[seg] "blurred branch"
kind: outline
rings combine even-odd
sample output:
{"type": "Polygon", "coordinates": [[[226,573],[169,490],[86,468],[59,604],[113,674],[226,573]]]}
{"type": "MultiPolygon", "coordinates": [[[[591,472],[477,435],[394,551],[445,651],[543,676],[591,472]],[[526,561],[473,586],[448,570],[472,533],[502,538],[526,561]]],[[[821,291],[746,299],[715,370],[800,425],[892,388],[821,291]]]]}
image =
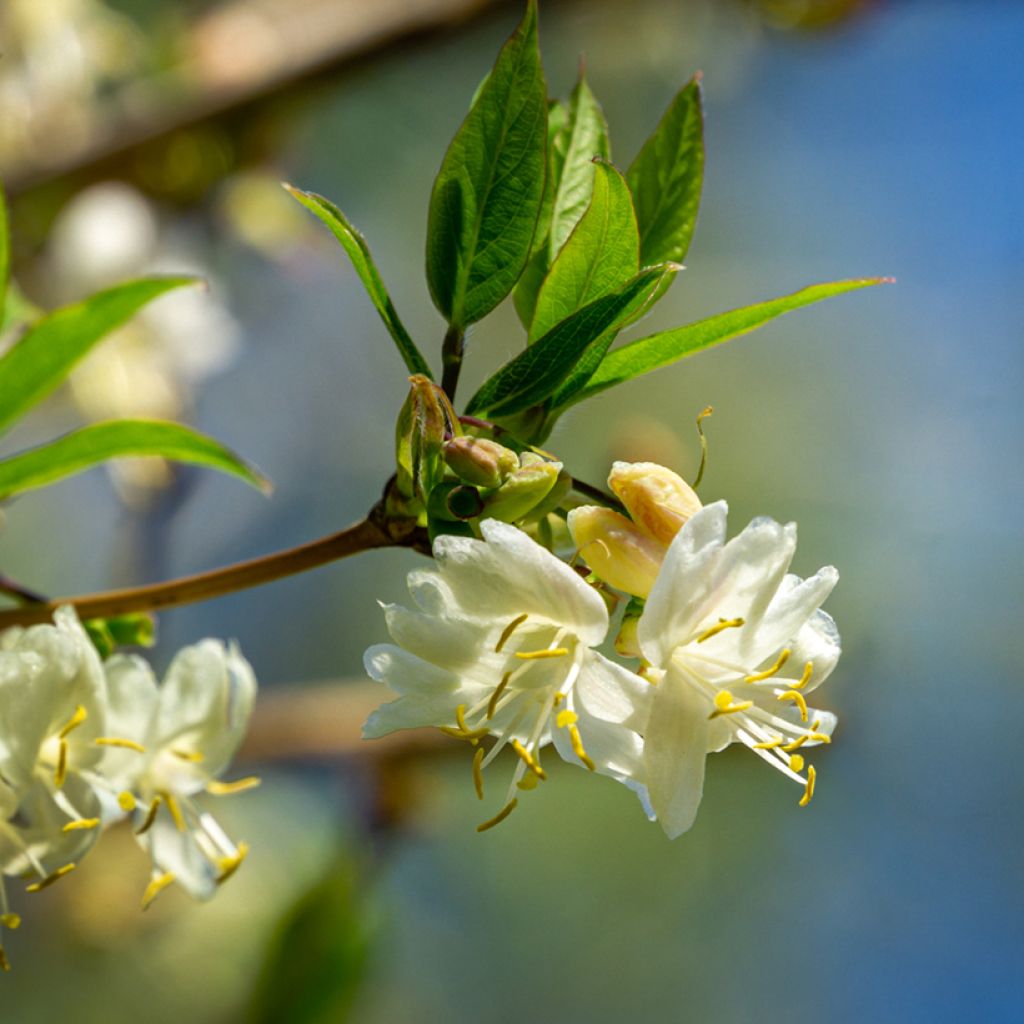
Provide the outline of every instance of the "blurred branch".
{"type": "Polygon", "coordinates": [[[21,165],[7,169],[6,186],[13,195],[54,179],[120,160],[131,151],[182,130],[253,107],[288,90],[307,86],[345,65],[407,39],[459,23],[503,0],[228,0],[197,19],[188,32],[186,61],[172,71],[131,83],[104,101],[104,116],[87,138],[52,139],[45,152],[36,152],[21,165]]]}

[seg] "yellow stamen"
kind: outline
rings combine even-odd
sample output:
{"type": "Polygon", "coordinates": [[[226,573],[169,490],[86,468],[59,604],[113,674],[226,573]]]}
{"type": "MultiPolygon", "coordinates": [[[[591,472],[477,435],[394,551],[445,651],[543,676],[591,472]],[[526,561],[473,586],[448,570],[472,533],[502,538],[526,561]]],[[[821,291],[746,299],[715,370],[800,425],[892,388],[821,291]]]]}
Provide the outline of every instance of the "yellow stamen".
{"type": "Polygon", "coordinates": [[[784,741],[784,737],[780,736],[776,736],[770,740],[753,744],[752,745],[752,749],[761,749],[765,750],[769,749],[773,749],[782,745],[784,741]]]}
{"type": "Polygon", "coordinates": [[[67,833],[78,830],[89,830],[97,828],[100,823],[100,818],[86,818],[67,822],[62,829],[63,833],[67,833]]]}
{"type": "Polygon", "coordinates": [[[745,678],[745,682],[752,683],[764,680],[775,676],[785,664],[791,653],[790,649],[784,648],[780,654],[776,662],[768,669],[761,672],[748,675],[745,678]]]}
{"type": "Polygon", "coordinates": [[[593,761],[588,755],[584,749],[578,727],[575,723],[567,725],[573,750],[576,755],[590,771],[596,771],[596,767],[593,761]]]}
{"type": "Polygon", "coordinates": [[[236,854],[231,856],[226,856],[219,859],[217,863],[221,873],[216,880],[219,886],[229,879],[239,868],[249,852],[249,848],[248,844],[244,842],[240,842],[237,846],[236,854]]]}
{"type": "Polygon", "coordinates": [[[563,728],[578,722],[578,715],[573,711],[568,709],[564,709],[556,715],[556,727],[563,728]]]}
{"type": "Polygon", "coordinates": [[[197,764],[201,763],[205,760],[204,755],[198,752],[179,749],[171,749],[171,754],[179,759],[189,763],[197,764]]]}
{"type": "Polygon", "coordinates": [[[474,755],[472,768],[474,787],[479,800],[483,800],[484,796],[483,785],[483,778],[481,764],[485,755],[483,748],[479,747],[474,755]]]}
{"type": "Polygon", "coordinates": [[[66,724],[62,727],[58,734],[58,739],[64,740],[73,730],[77,728],[87,719],[88,715],[86,708],[82,705],[78,705],[73,714],[66,724]]]}
{"type": "Polygon", "coordinates": [[[257,787],[262,783],[259,776],[249,776],[237,780],[229,781],[213,780],[206,785],[206,792],[216,796],[231,795],[249,790],[257,787]]]}
{"type": "Polygon", "coordinates": [[[129,813],[135,810],[137,804],[135,796],[131,792],[126,790],[119,793],[117,798],[119,806],[124,812],[129,813]]]}
{"type": "Polygon", "coordinates": [[[7,928],[11,930],[15,930],[21,926],[21,917],[16,913],[9,912],[0,914],[0,926],[7,928]]]}
{"type": "Polygon", "coordinates": [[[517,788],[524,791],[530,791],[538,787],[540,781],[536,775],[532,773],[526,773],[516,784],[517,788]]]}
{"type": "Polygon", "coordinates": [[[63,866],[52,873],[36,882],[29,885],[25,888],[27,893],[35,893],[47,888],[68,874],[75,869],[76,864],[72,862],[63,866]]]}
{"type": "Polygon", "coordinates": [[[154,823],[159,807],[163,801],[162,796],[158,794],[153,799],[142,824],[136,832],[137,835],[141,835],[147,832],[154,823]]]}
{"type": "Polygon", "coordinates": [[[561,647],[551,648],[526,652],[515,652],[515,657],[524,660],[535,660],[565,656],[569,653],[568,648],[561,647]]]}
{"type": "Polygon", "coordinates": [[[798,737],[798,738],[782,747],[783,751],[788,753],[796,750],[811,739],[810,735],[805,734],[798,737]]]}
{"type": "Polygon", "coordinates": [[[172,884],[176,879],[175,873],[168,871],[151,880],[147,886],[142,897],[141,905],[143,910],[147,909],[162,891],[172,884]]]}
{"type": "Polygon", "coordinates": [[[805,791],[803,796],[799,802],[799,806],[803,807],[809,804],[813,796],[815,788],[816,773],[813,765],[807,767],[807,780],[805,786],[805,791]]]}
{"type": "Polygon", "coordinates": [[[726,690],[719,690],[714,699],[715,709],[709,716],[709,720],[724,715],[744,711],[753,706],[753,701],[749,700],[737,702],[730,691],[726,690]]]}
{"type": "Polygon", "coordinates": [[[459,704],[455,710],[455,714],[458,726],[457,728],[447,727],[440,727],[441,731],[458,739],[468,740],[472,745],[476,746],[480,738],[488,734],[488,729],[481,729],[471,730],[465,720],[466,704],[459,704]]]}
{"type": "Polygon", "coordinates": [[[831,744],[831,736],[818,732],[821,724],[821,719],[815,719],[810,727],[810,732],[807,737],[808,741],[813,741],[824,744],[831,744]]]}
{"type": "Polygon", "coordinates": [[[528,613],[523,613],[508,624],[502,632],[494,648],[495,653],[500,653],[507,641],[518,626],[522,624],[528,617],[528,613]]]}
{"type": "Polygon", "coordinates": [[[56,788],[61,788],[66,780],[67,773],[68,751],[68,745],[66,740],[62,739],[59,741],[58,758],[54,773],[54,780],[56,788]]]}
{"type": "Polygon", "coordinates": [[[546,779],[546,774],[539,764],[520,741],[513,739],[511,743],[512,748],[529,769],[541,780],[546,779]]]}
{"type": "Polygon", "coordinates": [[[789,759],[789,766],[791,770],[798,773],[803,770],[804,764],[804,758],[799,754],[793,753],[789,759]]]}
{"type": "Polygon", "coordinates": [[[792,684],[794,689],[801,689],[806,686],[810,680],[813,673],[813,663],[809,660],[805,665],[801,678],[792,684]]]}
{"type": "Polygon", "coordinates": [[[130,739],[119,737],[98,737],[93,741],[96,745],[109,747],[113,747],[131,750],[142,754],[146,753],[146,749],[142,744],[130,739]]]}
{"type": "Polygon", "coordinates": [[[487,706],[486,716],[488,720],[493,718],[497,708],[498,701],[507,686],[512,673],[510,672],[505,674],[491,696],[487,706]]]}
{"type": "Polygon", "coordinates": [[[187,825],[179,803],[175,796],[169,792],[165,792],[163,796],[178,832],[183,832],[187,831],[187,825]]]}
{"type": "Polygon", "coordinates": [[[477,826],[476,832],[483,832],[499,824],[507,818],[517,806],[518,802],[518,798],[513,798],[510,802],[503,807],[494,817],[477,826]]]}
{"type": "Polygon", "coordinates": [[[697,637],[697,643],[702,643],[723,631],[730,628],[737,628],[743,626],[745,622],[744,618],[739,617],[731,619],[724,619],[720,618],[718,623],[707,629],[697,637]]]}
{"type": "Polygon", "coordinates": [[[560,692],[556,692],[554,698],[553,707],[556,708],[563,702],[566,700],[566,695],[560,692]]]}
{"type": "Polygon", "coordinates": [[[778,701],[792,700],[797,706],[799,710],[801,721],[806,723],[808,720],[808,707],[805,699],[799,691],[791,689],[777,695],[778,701]]]}

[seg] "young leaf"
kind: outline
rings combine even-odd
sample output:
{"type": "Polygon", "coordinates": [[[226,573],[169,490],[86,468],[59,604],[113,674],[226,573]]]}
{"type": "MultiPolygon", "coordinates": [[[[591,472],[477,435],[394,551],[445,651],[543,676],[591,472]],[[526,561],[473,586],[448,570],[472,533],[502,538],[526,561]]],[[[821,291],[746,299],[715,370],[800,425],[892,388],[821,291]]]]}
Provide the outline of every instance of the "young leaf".
{"type": "Polygon", "coordinates": [[[593,301],[615,291],[636,275],[639,269],[639,235],[629,188],[625,180],[612,165],[599,161],[595,166],[592,198],[589,206],[556,258],[540,290],[528,339],[532,343],[574,312],[593,301]]]}
{"type": "Polygon", "coordinates": [[[597,300],[577,311],[508,363],[484,383],[467,405],[467,413],[474,414],[486,411],[495,416],[506,416],[542,402],[558,388],[593,343],[626,319],[648,298],[650,286],[661,278],[665,268],[651,268],[641,272],[618,291],[597,300]]]}
{"type": "Polygon", "coordinates": [[[146,420],[117,420],[98,423],[70,433],[56,440],[0,461],[0,500],[24,491],[41,487],[110,459],[131,456],[157,456],[176,461],[206,466],[235,475],[265,492],[269,492],[270,485],[266,478],[231,451],[212,439],[176,423],[146,420]]]}
{"type": "Polygon", "coordinates": [[[608,354],[590,380],[588,386],[574,397],[573,402],[584,400],[601,391],[725,341],[749,332],[780,315],[832,296],[874,285],[891,282],[891,278],[858,279],[813,285],[788,295],[714,316],[704,320],[639,339],[608,354]]]}
{"type": "Polygon", "coordinates": [[[530,0],[523,21],[501,51],[495,65],[450,146],[433,187],[429,210],[427,238],[427,278],[433,302],[453,327],[460,330],[484,317],[512,290],[529,257],[544,193],[547,96],[538,47],[536,1],[530,0]]]}
{"type": "Polygon", "coordinates": [[[194,278],[182,277],[139,279],[98,293],[81,302],[58,310],[36,322],[0,360],[0,432],[59,386],[78,361],[104,336],[124,323],[147,303],[173,289],[196,282],[194,278]]]}
{"type": "Polygon", "coordinates": [[[431,377],[429,366],[403,325],[374,262],[365,238],[347,219],[341,210],[323,196],[285,184],[287,191],[304,206],[326,224],[346,252],[367,292],[396,345],[410,373],[431,377]]]}
{"type": "Polygon", "coordinates": [[[567,104],[553,103],[548,112],[548,168],[545,201],[534,242],[533,254],[514,292],[515,307],[524,326],[529,328],[540,288],[549,268],[587,208],[592,193],[594,178],[593,158],[611,159],[607,124],[599,105],[582,75],[567,104]]]}
{"type": "Polygon", "coordinates": [[[682,262],[689,247],[695,226],[701,194],[704,164],[703,119],[699,76],[695,76],[676,96],[654,132],[645,143],[626,175],[633,192],[641,240],[641,262],[646,265],[665,261],[682,262]]]}

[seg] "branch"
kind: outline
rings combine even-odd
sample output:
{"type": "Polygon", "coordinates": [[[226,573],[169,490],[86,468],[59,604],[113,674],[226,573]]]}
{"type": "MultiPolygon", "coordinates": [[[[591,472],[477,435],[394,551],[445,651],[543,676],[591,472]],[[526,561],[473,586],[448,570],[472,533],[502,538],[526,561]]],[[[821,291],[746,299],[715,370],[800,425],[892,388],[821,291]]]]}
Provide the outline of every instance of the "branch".
{"type": "Polygon", "coordinates": [[[82,619],[111,617],[133,612],[159,610],[204,600],[251,587],[292,575],[371,549],[391,546],[422,547],[419,531],[407,522],[383,519],[376,508],[368,517],[339,532],[306,544],[229,566],[172,580],[119,590],[55,599],[0,613],[0,630],[9,626],[49,622],[56,608],[65,604],[73,605],[82,619]]]}

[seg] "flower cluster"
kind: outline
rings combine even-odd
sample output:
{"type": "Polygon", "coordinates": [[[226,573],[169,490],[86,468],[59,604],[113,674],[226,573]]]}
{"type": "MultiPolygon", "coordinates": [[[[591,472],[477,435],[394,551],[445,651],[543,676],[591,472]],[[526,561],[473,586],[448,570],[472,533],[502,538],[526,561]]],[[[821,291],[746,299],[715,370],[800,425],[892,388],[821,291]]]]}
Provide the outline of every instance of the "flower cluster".
{"type": "Polygon", "coordinates": [[[479,826],[481,832],[504,820],[517,805],[519,793],[547,779],[541,751],[550,744],[564,760],[621,781],[637,793],[648,815],[672,838],[691,827],[702,793],[706,755],[738,741],[802,787],[801,806],[810,803],[816,771],[805,759],[807,748],[830,742],[836,719],[831,713],[810,708],[806,697],[831,673],[841,649],[833,620],[819,608],[838,578],[830,566],[804,581],[787,572],[795,550],[796,527],[758,518],[727,542],[725,501],[705,506],[677,475],[655,464],[615,464],[608,482],[629,515],[590,505],[569,512],[568,523],[577,553],[591,573],[579,572],[513,525],[484,519],[479,538],[441,536],[434,542],[435,569],[410,573],[407,584],[417,608],[385,607],[392,643],[371,647],[364,658],[369,675],[388,684],[399,696],[370,715],[363,734],[371,739],[399,729],[432,725],[473,746],[473,780],[478,797],[484,798],[483,772],[506,746],[516,754],[515,770],[497,813],[479,826]],[[609,587],[631,597],[618,624],[616,649],[633,667],[611,660],[596,650],[610,633],[609,587]]]}
{"type": "MultiPolygon", "coordinates": [[[[199,793],[225,794],[251,787],[259,780],[218,781],[245,733],[257,686],[250,666],[235,648],[209,639],[178,652],[159,686],[149,665],[139,656],[116,655],[102,662],[71,607],[57,610],[54,625],[10,629],[0,634],[0,928],[17,928],[21,918],[9,909],[3,876],[29,879],[28,892],[39,892],[72,871],[106,826],[130,817],[137,839],[152,859],[152,877],[142,899],[145,907],[165,888],[176,881],[196,898],[208,898],[237,868],[246,854],[246,844],[235,844],[194,800],[199,793]]],[[[8,966],[0,944],[0,967],[8,966]]]]}

